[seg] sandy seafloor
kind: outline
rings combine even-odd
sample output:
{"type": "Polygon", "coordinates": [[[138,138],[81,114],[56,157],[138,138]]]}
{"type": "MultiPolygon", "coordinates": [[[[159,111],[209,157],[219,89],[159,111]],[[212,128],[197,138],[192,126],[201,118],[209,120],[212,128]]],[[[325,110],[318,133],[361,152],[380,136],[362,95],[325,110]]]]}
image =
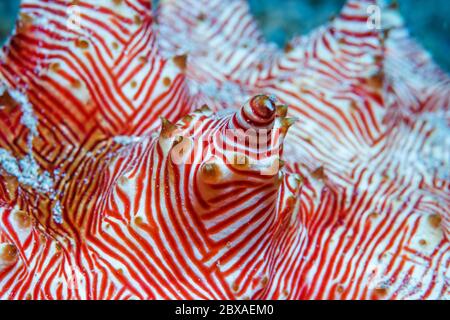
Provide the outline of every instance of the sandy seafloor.
{"type": "MultiPolygon", "coordinates": [[[[303,34],[323,23],[333,14],[337,13],[345,0],[248,0],[255,15],[268,39],[282,45],[294,35],[303,34]]],[[[435,59],[445,70],[450,71],[450,0],[398,0],[402,12],[412,33],[432,54],[435,59]]],[[[12,30],[20,0],[0,0],[0,42],[1,44],[12,30]]]]}

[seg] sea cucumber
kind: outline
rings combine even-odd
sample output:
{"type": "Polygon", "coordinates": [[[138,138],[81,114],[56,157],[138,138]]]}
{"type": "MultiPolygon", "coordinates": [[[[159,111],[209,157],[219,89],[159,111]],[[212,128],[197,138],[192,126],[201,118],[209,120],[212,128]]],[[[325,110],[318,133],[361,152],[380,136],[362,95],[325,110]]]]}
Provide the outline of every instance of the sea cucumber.
{"type": "Polygon", "coordinates": [[[449,78],[409,35],[395,5],[373,0],[349,0],[339,15],[307,35],[295,38],[282,50],[264,40],[244,0],[163,0],[153,17],[150,0],[97,1],[23,0],[17,27],[0,56],[0,299],[448,299],[450,200],[449,162],[450,158],[449,78]],[[372,29],[367,22],[373,5],[382,10],[382,25],[372,29]]]}

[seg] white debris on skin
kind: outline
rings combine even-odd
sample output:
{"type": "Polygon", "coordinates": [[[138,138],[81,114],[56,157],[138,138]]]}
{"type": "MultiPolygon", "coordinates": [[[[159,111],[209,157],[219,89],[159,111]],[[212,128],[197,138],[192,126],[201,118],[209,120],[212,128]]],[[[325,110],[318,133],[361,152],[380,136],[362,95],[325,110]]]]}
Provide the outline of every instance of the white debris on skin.
{"type": "MultiPolygon", "coordinates": [[[[20,160],[16,158],[7,150],[0,148],[0,167],[10,175],[16,177],[19,183],[30,187],[38,192],[48,194],[51,199],[55,199],[54,182],[49,173],[45,171],[41,172],[40,167],[32,155],[32,150],[33,140],[38,134],[38,121],[34,114],[32,105],[24,94],[16,90],[9,90],[0,85],[0,95],[4,94],[7,89],[11,98],[21,107],[22,113],[21,122],[25,127],[29,129],[28,140],[29,153],[20,160]]],[[[54,221],[59,224],[63,223],[62,214],[62,206],[58,200],[54,206],[52,212],[54,221]]]]}

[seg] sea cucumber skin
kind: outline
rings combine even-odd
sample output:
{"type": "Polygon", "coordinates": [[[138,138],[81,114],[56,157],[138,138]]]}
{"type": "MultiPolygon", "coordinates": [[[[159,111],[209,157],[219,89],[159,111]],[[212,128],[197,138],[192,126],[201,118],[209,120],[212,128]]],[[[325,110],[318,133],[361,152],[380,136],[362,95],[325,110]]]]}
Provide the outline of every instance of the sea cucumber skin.
{"type": "Polygon", "coordinates": [[[66,24],[71,1],[23,0],[19,26],[0,56],[0,279],[1,299],[449,299],[450,153],[449,78],[410,37],[395,7],[373,0],[349,0],[338,16],[309,34],[293,39],[283,51],[265,42],[244,0],[164,0],[153,18],[149,0],[106,1],[76,1],[83,15],[80,29],[66,24]],[[256,150],[228,139],[227,129],[251,129],[260,137],[268,130],[271,146],[256,150]],[[383,13],[383,30],[367,29],[368,6],[379,5],[383,13]],[[26,173],[19,160],[30,168],[38,167],[37,172],[26,173]],[[245,162],[234,164],[225,161],[241,157],[245,162]],[[205,153],[198,154],[200,143],[205,153]]]}

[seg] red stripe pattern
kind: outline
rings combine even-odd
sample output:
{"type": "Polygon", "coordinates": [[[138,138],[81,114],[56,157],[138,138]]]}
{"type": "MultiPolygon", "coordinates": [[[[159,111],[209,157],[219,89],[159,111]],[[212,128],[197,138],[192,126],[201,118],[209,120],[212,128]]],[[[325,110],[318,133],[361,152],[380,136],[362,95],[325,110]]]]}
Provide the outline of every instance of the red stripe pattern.
{"type": "Polygon", "coordinates": [[[395,7],[373,0],[349,0],[337,17],[307,35],[295,38],[282,50],[265,42],[244,0],[162,0],[154,18],[149,0],[104,0],[100,1],[24,0],[16,31],[0,54],[0,274],[0,298],[13,299],[449,299],[450,229],[449,129],[450,81],[425,51],[411,39],[395,7]],[[367,23],[376,8],[383,16],[379,29],[367,23]]]}

